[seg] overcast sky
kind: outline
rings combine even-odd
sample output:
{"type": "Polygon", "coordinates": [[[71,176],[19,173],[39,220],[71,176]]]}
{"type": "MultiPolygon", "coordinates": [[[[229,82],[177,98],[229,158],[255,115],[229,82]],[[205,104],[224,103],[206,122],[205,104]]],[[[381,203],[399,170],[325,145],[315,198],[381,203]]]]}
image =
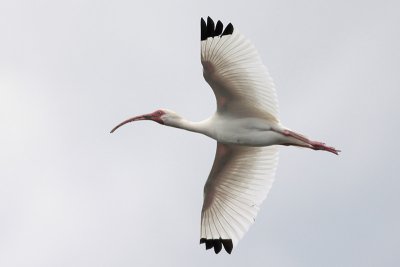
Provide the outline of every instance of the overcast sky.
{"type": "Polygon", "coordinates": [[[350,1],[346,0],[312,1],[277,0],[259,1],[140,1],[37,1],[1,0],[0,9],[0,266],[59,267],[120,266],[400,266],[400,163],[398,159],[400,76],[400,5],[398,1],[350,1]],[[230,22],[255,44],[276,83],[283,124],[314,139],[323,141],[344,151],[338,158],[333,154],[282,146],[276,181],[253,226],[230,255],[208,251],[198,244],[200,235],[200,215],[203,187],[213,161],[216,142],[207,137],[146,122],[129,125],[110,135],[109,130],[123,119],[162,108],[169,108],[194,121],[209,117],[215,111],[215,101],[211,90],[203,79],[200,61],[200,16],[230,22]]]}

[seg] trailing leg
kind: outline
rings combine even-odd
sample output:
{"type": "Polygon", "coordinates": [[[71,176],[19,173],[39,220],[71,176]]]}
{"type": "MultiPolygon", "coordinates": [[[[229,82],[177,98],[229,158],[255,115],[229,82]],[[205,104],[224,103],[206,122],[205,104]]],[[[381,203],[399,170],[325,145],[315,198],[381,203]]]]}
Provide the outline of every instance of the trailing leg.
{"type": "Polygon", "coordinates": [[[293,145],[298,146],[307,147],[314,150],[321,150],[330,152],[337,155],[339,154],[340,150],[338,150],[333,147],[328,146],[324,143],[316,141],[309,140],[308,138],[302,135],[286,129],[281,132],[281,133],[287,137],[291,137],[299,141],[301,141],[300,144],[298,142],[285,144],[286,145],[293,145]]]}

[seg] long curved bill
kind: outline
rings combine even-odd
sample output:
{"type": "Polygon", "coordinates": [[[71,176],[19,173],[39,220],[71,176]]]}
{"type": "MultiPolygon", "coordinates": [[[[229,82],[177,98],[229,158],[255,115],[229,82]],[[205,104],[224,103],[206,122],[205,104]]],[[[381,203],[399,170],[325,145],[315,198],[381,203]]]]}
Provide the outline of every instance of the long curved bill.
{"type": "Polygon", "coordinates": [[[147,115],[142,115],[133,117],[126,120],[122,122],[113,128],[110,133],[112,133],[118,129],[120,127],[128,123],[136,121],[145,120],[149,120],[151,119],[151,115],[149,114],[145,114],[147,115]]]}

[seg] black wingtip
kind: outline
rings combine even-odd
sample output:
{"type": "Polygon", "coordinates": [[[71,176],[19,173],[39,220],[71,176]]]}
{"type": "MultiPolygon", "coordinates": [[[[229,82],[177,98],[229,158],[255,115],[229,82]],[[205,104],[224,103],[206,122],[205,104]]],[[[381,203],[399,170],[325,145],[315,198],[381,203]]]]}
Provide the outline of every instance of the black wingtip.
{"type": "Polygon", "coordinates": [[[200,240],[200,244],[201,244],[205,243],[206,249],[207,250],[214,248],[214,252],[217,254],[222,250],[222,246],[228,254],[232,254],[231,253],[233,249],[233,244],[232,239],[221,239],[223,238],[215,239],[211,239],[201,238],[200,240]]]}
{"type": "Polygon", "coordinates": [[[218,36],[221,35],[221,34],[223,30],[223,25],[221,21],[219,20],[218,19],[215,29],[214,36],[218,36]]]}
{"type": "Polygon", "coordinates": [[[223,25],[223,24],[219,19],[215,25],[214,22],[208,15],[207,19],[207,23],[202,17],[201,20],[201,41],[207,40],[207,38],[211,37],[228,35],[232,34],[234,30],[233,26],[230,22],[224,30],[223,25]]]}
{"type": "Polygon", "coordinates": [[[207,37],[213,37],[214,35],[215,29],[215,25],[213,20],[209,17],[207,17],[207,37]]]}
{"type": "Polygon", "coordinates": [[[208,250],[212,248],[213,246],[213,240],[211,240],[207,239],[205,242],[206,246],[206,250],[208,250]]]}
{"type": "Polygon", "coordinates": [[[206,40],[207,38],[207,28],[206,23],[202,17],[201,20],[201,41],[206,40]]]}
{"type": "Polygon", "coordinates": [[[232,239],[223,239],[221,240],[225,250],[226,250],[228,254],[232,254],[231,253],[233,249],[233,244],[232,239]]]}
{"type": "Polygon", "coordinates": [[[222,244],[221,240],[213,240],[214,251],[217,255],[222,249],[222,244]]]}
{"type": "Polygon", "coordinates": [[[230,22],[226,27],[222,34],[220,35],[222,36],[232,34],[234,29],[232,24],[230,22]]]}

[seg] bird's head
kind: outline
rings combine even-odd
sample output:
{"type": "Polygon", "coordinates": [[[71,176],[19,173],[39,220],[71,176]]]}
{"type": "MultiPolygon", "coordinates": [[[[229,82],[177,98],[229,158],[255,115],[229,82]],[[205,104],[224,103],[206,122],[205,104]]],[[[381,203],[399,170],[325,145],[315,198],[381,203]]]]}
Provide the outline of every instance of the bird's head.
{"type": "Polygon", "coordinates": [[[120,127],[128,123],[136,121],[145,120],[151,120],[163,125],[170,125],[174,124],[172,123],[182,118],[179,115],[174,112],[170,110],[164,109],[160,109],[151,113],[133,117],[126,120],[122,122],[116,126],[111,130],[111,134],[112,133],[120,127]]]}

